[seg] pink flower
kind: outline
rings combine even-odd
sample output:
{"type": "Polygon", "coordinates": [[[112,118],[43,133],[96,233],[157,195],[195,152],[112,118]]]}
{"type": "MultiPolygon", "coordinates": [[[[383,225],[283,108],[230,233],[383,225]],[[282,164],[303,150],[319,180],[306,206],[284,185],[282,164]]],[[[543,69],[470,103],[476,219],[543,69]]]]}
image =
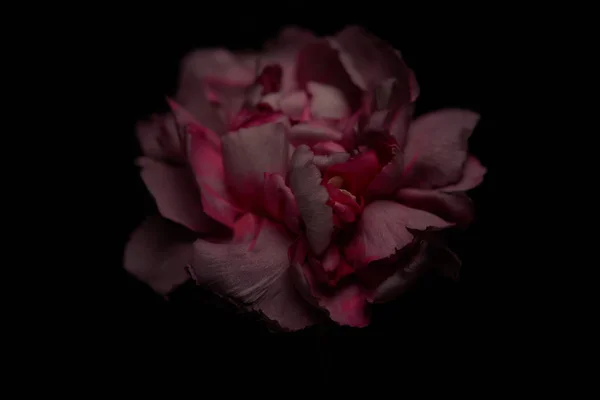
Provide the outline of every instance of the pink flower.
{"type": "Polygon", "coordinates": [[[349,27],[332,38],[318,38],[306,31],[289,27],[260,54],[233,54],[224,50],[204,50],[193,53],[184,60],[179,91],[170,103],[174,112],[138,125],[138,136],[144,155],[138,161],[144,182],[155,199],[161,217],[150,218],[134,233],[125,252],[125,269],[164,295],[191,276],[195,281],[248,310],[256,311],[285,330],[297,330],[316,323],[326,316],[340,324],[360,327],[368,325],[370,303],[387,301],[404,292],[425,271],[434,267],[455,274],[460,262],[440,241],[436,232],[453,226],[468,224],[472,218],[472,205],[465,192],[481,183],[486,170],[467,150],[467,141],[479,118],[474,112],[453,109],[441,110],[412,120],[413,103],[420,93],[414,75],[394,49],[359,28],[349,27]]]}

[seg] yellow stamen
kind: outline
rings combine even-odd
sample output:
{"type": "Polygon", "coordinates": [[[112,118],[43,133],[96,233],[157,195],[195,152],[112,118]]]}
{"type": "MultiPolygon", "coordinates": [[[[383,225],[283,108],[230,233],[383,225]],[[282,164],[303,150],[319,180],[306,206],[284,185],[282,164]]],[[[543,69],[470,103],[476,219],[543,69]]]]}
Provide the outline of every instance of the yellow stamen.
{"type": "Polygon", "coordinates": [[[338,188],[338,189],[342,187],[343,183],[343,178],[339,176],[334,176],[328,180],[328,184],[332,185],[334,187],[338,188]]]}

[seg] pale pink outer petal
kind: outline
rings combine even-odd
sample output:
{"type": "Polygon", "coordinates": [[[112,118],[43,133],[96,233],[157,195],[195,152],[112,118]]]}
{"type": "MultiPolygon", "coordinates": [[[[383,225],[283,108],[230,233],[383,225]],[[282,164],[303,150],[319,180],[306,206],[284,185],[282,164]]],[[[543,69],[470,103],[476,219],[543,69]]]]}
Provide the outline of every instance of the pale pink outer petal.
{"type": "Polygon", "coordinates": [[[234,85],[250,85],[255,79],[254,70],[249,62],[245,62],[247,57],[241,57],[225,49],[219,48],[207,49],[196,50],[188,54],[182,62],[183,69],[187,72],[193,74],[196,79],[201,80],[205,78],[218,78],[227,83],[234,85]]]}
{"type": "Polygon", "coordinates": [[[192,264],[193,277],[199,285],[206,286],[218,294],[232,299],[239,304],[249,309],[263,313],[267,318],[278,323],[283,328],[289,330],[298,330],[309,326],[316,322],[313,309],[296,291],[290,272],[288,254],[288,248],[291,242],[284,228],[278,224],[265,220],[255,242],[249,242],[233,244],[223,243],[212,243],[199,238],[194,244],[194,256],[192,264]]]}
{"type": "Polygon", "coordinates": [[[328,40],[332,46],[340,51],[340,59],[346,70],[351,77],[354,83],[364,90],[370,90],[380,82],[392,77],[397,78],[402,85],[405,92],[410,95],[410,73],[399,53],[382,40],[356,26],[349,26],[328,40]]]}
{"type": "Polygon", "coordinates": [[[176,100],[195,117],[200,124],[219,134],[224,132],[227,121],[235,111],[241,107],[245,95],[244,88],[253,83],[255,71],[235,55],[225,49],[206,49],[195,51],[187,55],[183,60],[181,64],[179,86],[176,96],[176,100]],[[216,109],[210,101],[210,94],[217,93],[223,109],[216,109]]]}
{"type": "Polygon", "coordinates": [[[321,185],[322,175],[318,168],[314,163],[314,155],[310,149],[305,145],[298,146],[292,158],[292,167],[290,173],[290,186],[295,196],[298,207],[306,228],[306,237],[311,247],[316,254],[322,253],[329,245],[333,231],[333,212],[331,207],[326,204],[329,198],[329,195],[325,187],[321,185]]]}
{"type": "Polygon", "coordinates": [[[193,175],[188,165],[171,165],[148,158],[143,156],[137,160],[137,164],[141,169],[141,176],[150,193],[154,198],[161,215],[190,229],[197,232],[207,232],[214,228],[214,222],[205,214],[203,210],[200,192],[193,175]]]}
{"type": "Polygon", "coordinates": [[[379,285],[370,297],[370,301],[376,303],[383,303],[394,299],[403,294],[413,286],[419,277],[429,270],[436,270],[456,280],[461,266],[461,262],[456,255],[446,248],[427,241],[420,241],[417,252],[412,258],[407,265],[399,269],[379,285]]]}
{"type": "Polygon", "coordinates": [[[124,254],[124,268],[131,274],[148,285],[159,294],[165,295],[184,282],[189,278],[184,268],[191,262],[193,251],[193,243],[195,235],[181,226],[157,216],[146,219],[132,234],[126,246],[124,254]]]}
{"type": "Polygon", "coordinates": [[[487,172],[487,168],[485,168],[475,156],[469,155],[463,169],[462,178],[457,183],[440,188],[441,191],[450,193],[451,192],[458,192],[470,190],[480,185],[483,181],[484,177],[487,172]]]}
{"type": "Polygon", "coordinates": [[[143,154],[154,159],[180,163],[185,163],[187,156],[186,152],[188,139],[182,130],[178,128],[174,117],[170,112],[163,115],[156,115],[149,121],[141,121],[136,124],[136,135],[140,145],[143,154]]]}
{"type": "Polygon", "coordinates": [[[279,122],[275,122],[242,129],[225,134],[222,138],[223,159],[227,183],[230,190],[236,195],[238,200],[242,202],[262,202],[263,186],[265,173],[277,173],[286,177],[288,167],[290,146],[287,137],[285,124],[279,122]]]}
{"type": "Polygon", "coordinates": [[[477,186],[482,182],[487,170],[474,156],[469,156],[464,166],[462,177],[457,183],[437,189],[428,189],[402,188],[395,192],[395,198],[400,202],[410,207],[425,210],[439,216],[448,221],[453,222],[461,226],[465,226],[471,223],[474,217],[474,208],[471,200],[463,191],[471,189],[477,186]]]}
{"type": "Polygon", "coordinates": [[[411,243],[413,239],[413,235],[408,229],[423,231],[429,228],[446,228],[453,225],[437,216],[424,211],[413,209],[392,201],[375,201],[365,207],[354,236],[344,251],[347,260],[357,268],[366,266],[369,262],[389,257],[411,243]]]}
{"type": "Polygon", "coordinates": [[[455,183],[461,179],[468,153],[468,140],[479,119],[479,114],[468,110],[454,109],[443,109],[419,117],[410,125],[407,142],[404,151],[405,162],[411,164],[411,168],[403,178],[402,187],[413,187],[427,189],[443,187],[455,183]]]}
{"type": "Polygon", "coordinates": [[[448,193],[438,190],[407,188],[397,190],[395,197],[399,202],[409,207],[426,211],[433,214],[437,215],[447,221],[455,223],[460,226],[465,226],[471,223],[474,217],[474,208],[471,200],[465,193],[448,193]]]}

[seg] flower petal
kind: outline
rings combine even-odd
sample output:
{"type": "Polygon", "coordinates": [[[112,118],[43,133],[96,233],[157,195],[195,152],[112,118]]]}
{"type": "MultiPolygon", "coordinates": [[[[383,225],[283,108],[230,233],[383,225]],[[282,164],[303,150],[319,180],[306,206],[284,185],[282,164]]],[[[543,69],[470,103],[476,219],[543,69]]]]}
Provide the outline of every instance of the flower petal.
{"type": "Polygon", "coordinates": [[[281,92],[286,94],[291,92],[296,89],[296,63],[298,52],[309,43],[317,39],[312,32],[296,27],[290,26],[284,28],[275,40],[267,44],[264,51],[259,58],[258,68],[257,72],[260,73],[267,65],[274,64],[279,64],[283,68],[282,85],[281,92]]]}
{"type": "Polygon", "coordinates": [[[328,193],[325,187],[321,185],[322,176],[318,168],[314,163],[314,155],[310,149],[305,145],[298,146],[292,158],[292,168],[290,174],[290,186],[295,196],[299,211],[305,224],[307,239],[312,249],[316,254],[320,254],[328,247],[334,227],[333,222],[333,210],[326,204],[329,199],[328,193]]]}
{"type": "Polygon", "coordinates": [[[205,213],[214,219],[231,228],[233,228],[235,221],[242,211],[237,206],[227,190],[223,163],[223,159],[219,150],[205,137],[199,134],[191,134],[190,149],[190,161],[197,183],[200,188],[202,205],[205,213]]]}
{"type": "Polygon", "coordinates": [[[433,214],[437,215],[447,221],[455,223],[461,226],[466,226],[472,222],[474,215],[473,205],[471,200],[465,193],[447,193],[440,190],[419,189],[411,188],[403,188],[396,191],[396,199],[401,203],[409,207],[426,211],[433,214]]]}
{"type": "Polygon", "coordinates": [[[474,188],[482,183],[484,176],[487,172],[487,170],[479,161],[475,156],[468,156],[467,160],[464,166],[462,178],[455,184],[440,188],[441,191],[446,192],[451,192],[466,191],[474,188]]]}
{"type": "Polygon", "coordinates": [[[181,105],[192,113],[202,126],[206,127],[219,134],[224,133],[226,124],[237,112],[242,106],[245,96],[245,88],[254,82],[254,67],[247,62],[248,57],[238,56],[224,49],[204,49],[192,52],[183,59],[180,74],[180,81],[176,99],[181,105]]]}
{"type": "Polygon", "coordinates": [[[291,265],[294,272],[293,276],[300,293],[307,297],[308,301],[316,304],[325,311],[333,321],[339,324],[354,327],[364,327],[368,325],[370,321],[370,317],[367,307],[367,300],[368,294],[361,286],[356,283],[348,283],[333,291],[326,291],[320,288],[313,273],[308,265],[295,262],[291,265]]]}
{"type": "Polygon", "coordinates": [[[341,119],[350,116],[351,112],[350,108],[344,96],[344,93],[338,89],[330,85],[323,84],[316,82],[309,82],[306,84],[307,90],[311,97],[310,104],[310,111],[313,118],[318,119],[328,118],[331,119],[341,119]]]}
{"type": "Polygon", "coordinates": [[[300,144],[315,144],[322,141],[337,141],[343,138],[343,133],[319,121],[314,121],[316,122],[300,123],[292,126],[289,132],[290,140],[295,143],[300,144]]]}
{"type": "Polygon", "coordinates": [[[188,139],[182,129],[178,129],[174,116],[170,113],[154,116],[151,121],[140,121],[136,126],[136,134],[143,154],[157,160],[167,161],[173,163],[185,163],[187,155],[187,145],[188,139]]]}
{"type": "Polygon", "coordinates": [[[403,178],[402,186],[427,189],[443,187],[455,183],[461,179],[467,158],[468,140],[479,119],[479,115],[469,110],[451,109],[445,109],[423,115],[415,120],[410,127],[406,146],[404,152],[408,170],[403,178]]]}
{"type": "Polygon", "coordinates": [[[396,78],[403,94],[409,99],[411,98],[410,85],[411,76],[410,71],[400,56],[398,52],[382,40],[356,26],[350,26],[338,33],[335,37],[330,39],[332,46],[340,51],[340,59],[346,70],[356,84],[363,90],[371,90],[379,83],[389,78],[396,78]]]}
{"type": "Polygon", "coordinates": [[[132,234],[126,246],[124,254],[124,268],[131,274],[148,285],[157,292],[163,295],[167,294],[177,286],[186,281],[189,277],[185,270],[192,258],[193,243],[195,235],[181,226],[157,216],[146,219],[132,234]]]}
{"type": "Polygon", "coordinates": [[[418,250],[406,266],[399,269],[379,285],[375,290],[372,296],[371,301],[375,303],[383,303],[394,299],[401,295],[411,288],[417,280],[420,277],[429,270],[436,269],[445,274],[452,274],[456,279],[461,264],[460,260],[450,251],[446,248],[427,241],[422,241],[419,245],[418,250]]]}
{"type": "Polygon", "coordinates": [[[300,120],[305,110],[309,104],[309,100],[305,91],[297,91],[289,93],[287,96],[282,97],[279,105],[283,113],[289,117],[296,120],[300,120]]]}
{"type": "Polygon", "coordinates": [[[298,55],[297,64],[296,77],[299,88],[306,89],[309,82],[314,82],[330,86],[339,90],[344,96],[347,103],[353,112],[359,109],[361,105],[362,92],[352,81],[341,62],[337,51],[333,49],[326,40],[322,39],[311,43],[304,47],[298,55]]]}
{"type": "Polygon", "coordinates": [[[228,133],[222,137],[222,146],[224,165],[228,187],[237,197],[240,205],[242,201],[252,208],[262,206],[264,177],[264,173],[276,173],[286,176],[289,159],[289,145],[284,124],[276,122],[241,129],[237,131],[228,133]]]}
{"type": "Polygon", "coordinates": [[[161,215],[170,220],[179,223],[196,232],[208,232],[214,225],[213,221],[204,213],[199,189],[188,165],[174,166],[145,157],[141,157],[137,162],[141,169],[141,176],[146,186],[154,198],[161,215]]]}
{"type": "Polygon", "coordinates": [[[253,246],[249,247],[249,243],[213,243],[200,239],[194,243],[194,258],[192,264],[193,276],[197,283],[206,286],[218,294],[232,299],[241,305],[249,309],[263,313],[268,319],[278,323],[283,329],[298,330],[313,324],[315,320],[311,306],[296,292],[289,270],[288,248],[291,242],[284,229],[278,224],[265,220],[253,246]]]}
{"type": "Polygon", "coordinates": [[[430,227],[439,228],[445,228],[453,225],[428,212],[407,207],[392,201],[375,201],[365,207],[353,238],[345,249],[345,254],[348,261],[356,268],[365,267],[369,262],[389,257],[413,242],[413,235],[408,229],[423,231],[430,227]]]}
{"type": "Polygon", "coordinates": [[[274,219],[279,222],[283,222],[293,233],[300,233],[299,222],[300,216],[294,196],[290,188],[286,185],[285,180],[282,175],[265,173],[264,190],[264,204],[266,212],[274,219]]]}

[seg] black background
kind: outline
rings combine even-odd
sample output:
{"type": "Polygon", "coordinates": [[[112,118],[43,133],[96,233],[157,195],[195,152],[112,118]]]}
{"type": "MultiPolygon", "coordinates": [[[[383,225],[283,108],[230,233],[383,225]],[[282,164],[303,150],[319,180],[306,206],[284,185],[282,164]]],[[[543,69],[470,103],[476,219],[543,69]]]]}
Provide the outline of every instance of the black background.
{"type": "Polygon", "coordinates": [[[510,71],[512,67],[502,55],[510,50],[507,38],[480,21],[477,26],[470,20],[453,20],[444,24],[434,22],[406,24],[397,18],[366,18],[357,11],[353,17],[280,19],[264,15],[260,17],[199,17],[197,23],[162,25],[158,23],[140,23],[114,44],[106,45],[103,52],[109,60],[106,74],[114,74],[110,112],[111,130],[104,135],[111,144],[111,157],[104,161],[115,173],[108,178],[109,195],[104,206],[111,208],[108,236],[103,250],[109,257],[110,286],[105,292],[105,305],[111,306],[105,323],[122,350],[121,355],[138,365],[139,357],[146,355],[153,365],[194,364],[198,359],[211,370],[255,377],[267,375],[293,383],[296,372],[329,384],[344,380],[351,371],[376,377],[382,369],[395,375],[396,368],[386,366],[428,351],[456,350],[459,357],[484,349],[485,354],[502,349],[508,330],[516,328],[505,325],[507,296],[501,289],[504,262],[498,250],[506,229],[506,213],[502,206],[500,184],[506,170],[503,149],[503,117],[506,112],[506,97],[512,86],[510,71]],[[470,141],[471,150],[489,170],[484,183],[470,193],[477,207],[477,219],[473,225],[453,238],[451,246],[464,262],[459,283],[436,280],[423,283],[412,293],[391,304],[379,306],[374,310],[372,322],[368,328],[354,329],[331,326],[314,328],[298,333],[281,335],[268,332],[253,316],[239,314],[228,306],[216,302],[210,294],[189,285],[177,290],[168,302],[126,273],[121,266],[122,252],[128,236],[147,214],[155,213],[153,202],[142,183],[133,162],[139,151],[134,134],[135,121],[166,110],[165,96],[174,94],[180,59],[193,48],[218,46],[233,49],[260,48],[263,42],[274,37],[283,26],[290,23],[304,27],[322,35],[333,34],[349,23],[362,25],[400,50],[409,66],[415,71],[421,90],[417,104],[416,115],[444,107],[461,107],[479,112],[482,117],[470,141]]]}

